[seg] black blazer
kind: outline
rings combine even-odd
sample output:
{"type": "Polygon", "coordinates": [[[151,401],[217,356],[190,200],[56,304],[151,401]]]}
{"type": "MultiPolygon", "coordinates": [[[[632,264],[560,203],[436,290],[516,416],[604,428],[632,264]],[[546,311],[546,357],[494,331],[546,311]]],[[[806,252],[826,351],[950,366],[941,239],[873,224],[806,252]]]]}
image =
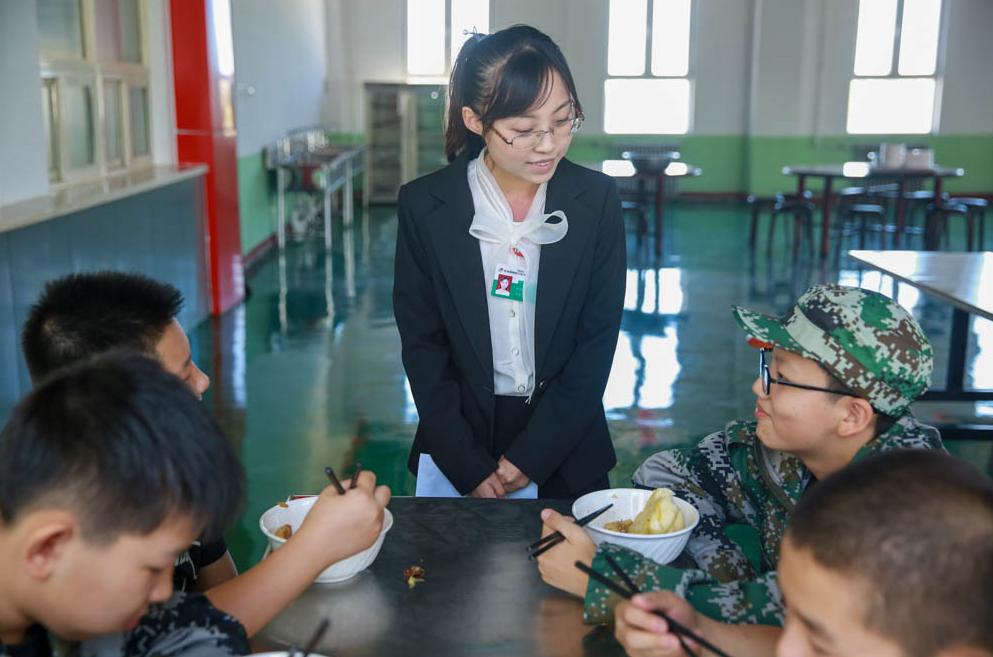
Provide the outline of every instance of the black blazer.
{"type": "MultiPolygon", "coordinates": [[[[468,153],[464,153],[448,166],[400,188],[393,302],[402,344],[402,358],[420,418],[408,464],[415,474],[420,453],[429,453],[460,493],[467,494],[497,469],[498,454],[493,454],[494,380],[485,277],[478,241],[468,233],[475,211],[467,178],[468,153]]],[[[539,486],[557,471],[571,490],[579,490],[606,474],[617,463],[602,403],[618,335],[625,288],[626,246],[619,199],[613,179],[562,159],[548,184],[545,211],[564,210],[570,226],[564,239],[541,247],[535,317],[535,406],[527,426],[503,454],[539,486]]]]}

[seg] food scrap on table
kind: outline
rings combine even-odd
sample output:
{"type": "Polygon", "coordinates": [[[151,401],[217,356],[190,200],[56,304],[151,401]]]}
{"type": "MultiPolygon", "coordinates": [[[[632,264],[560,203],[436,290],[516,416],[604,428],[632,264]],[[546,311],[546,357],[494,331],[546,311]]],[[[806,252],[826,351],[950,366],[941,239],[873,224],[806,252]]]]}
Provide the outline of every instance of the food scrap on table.
{"type": "Polygon", "coordinates": [[[403,574],[409,588],[412,589],[419,583],[423,582],[425,572],[424,568],[418,565],[415,565],[404,569],[403,574]]]}

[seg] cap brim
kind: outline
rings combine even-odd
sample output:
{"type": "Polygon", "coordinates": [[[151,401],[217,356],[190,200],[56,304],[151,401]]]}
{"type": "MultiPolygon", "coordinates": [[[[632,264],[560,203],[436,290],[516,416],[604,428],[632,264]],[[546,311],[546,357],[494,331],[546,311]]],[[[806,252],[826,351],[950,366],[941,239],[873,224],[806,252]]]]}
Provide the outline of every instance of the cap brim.
{"type": "Polygon", "coordinates": [[[760,341],[791,352],[797,353],[808,358],[814,357],[795,340],[788,332],[780,319],[739,306],[733,306],[732,311],[736,320],[749,335],[760,341]]]}

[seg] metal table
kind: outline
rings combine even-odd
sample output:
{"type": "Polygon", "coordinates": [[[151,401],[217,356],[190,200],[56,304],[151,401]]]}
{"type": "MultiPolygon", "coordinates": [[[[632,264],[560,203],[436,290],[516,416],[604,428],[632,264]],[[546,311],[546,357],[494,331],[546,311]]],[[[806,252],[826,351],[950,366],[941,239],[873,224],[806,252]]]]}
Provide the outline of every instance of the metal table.
{"type": "Polygon", "coordinates": [[[820,254],[822,258],[826,258],[828,253],[832,188],[834,178],[865,180],[881,179],[896,180],[898,184],[898,191],[896,211],[896,230],[894,234],[894,244],[898,246],[905,222],[906,210],[906,201],[904,197],[907,180],[932,178],[935,199],[940,199],[942,194],[942,179],[948,177],[962,177],[965,173],[964,169],[947,167],[913,168],[895,168],[870,166],[869,162],[847,162],[843,164],[785,166],[782,171],[784,175],[792,175],[797,177],[797,198],[802,198],[808,177],[821,177],[824,182],[823,193],[821,201],[822,217],[820,254]]]}
{"type": "Polygon", "coordinates": [[[567,513],[572,505],[564,501],[455,499],[397,497],[389,505],[396,521],[371,569],[342,584],[314,584],[255,639],[261,648],[279,649],[306,641],[324,615],[331,619],[331,629],[316,652],[343,657],[381,657],[427,655],[434,657],[471,657],[475,655],[525,657],[536,656],[623,655],[610,630],[582,625],[582,602],[541,582],[535,563],[527,560],[525,546],[540,536],[540,509],[551,507],[567,513]],[[404,568],[422,564],[426,580],[410,590],[402,575],[404,568]]]}
{"type": "MultiPolygon", "coordinates": [[[[949,362],[944,389],[928,391],[921,399],[927,401],[993,401],[993,390],[966,390],[964,385],[966,355],[971,314],[993,320],[993,252],[949,252],[852,250],[848,254],[854,259],[951,304],[953,309],[949,362]]],[[[941,432],[949,438],[990,439],[993,427],[969,426],[951,426],[941,432]]]]}
{"type": "Polygon", "coordinates": [[[640,182],[647,180],[655,180],[654,217],[655,228],[654,241],[654,251],[656,256],[661,256],[664,219],[664,209],[667,179],[701,176],[703,170],[699,167],[677,161],[679,154],[674,152],[674,157],[669,158],[658,156],[638,158],[633,152],[630,159],[611,159],[589,164],[587,166],[616,178],[635,178],[640,182]]]}

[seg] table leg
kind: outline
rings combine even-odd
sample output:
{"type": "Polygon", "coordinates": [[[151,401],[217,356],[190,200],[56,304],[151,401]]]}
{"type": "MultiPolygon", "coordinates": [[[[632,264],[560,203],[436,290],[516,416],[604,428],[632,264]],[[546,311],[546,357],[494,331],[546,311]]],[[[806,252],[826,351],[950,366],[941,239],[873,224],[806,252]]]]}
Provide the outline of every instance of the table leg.
{"type": "Polygon", "coordinates": [[[354,213],[353,202],[353,196],[354,192],[353,183],[353,168],[352,161],[348,160],[345,165],[345,176],[346,176],[344,188],[343,213],[344,223],[346,227],[352,227],[354,213]]]}
{"type": "Polygon", "coordinates": [[[282,166],[277,167],[277,246],[281,252],[285,247],[285,193],[284,189],[285,183],[285,173],[282,166]]]}
{"type": "Polygon", "coordinates": [[[969,313],[958,308],[953,308],[952,323],[950,342],[949,360],[946,378],[945,392],[959,392],[964,391],[965,365],[968,342],[968,336],[970,324],[970,317],[969,313]]]}
{"type": "Polygon", "coordinates": [[[907,203],[905,195],[906,191],[906,178],[899,178],[897,192],[898,194],[895,211],[895,222],[896,224],[893,239],[893,244],[894,248],[899,248],[902,244],[902,237],[904,233],[906,225],[906,211],[907,203]]]}
{"type": "Polygon", "coordinates": [[[656,177],[655,219],[655,226],[654,247],[656,256],[661,258],[663,245],[662,238],[662,234],[664,222],[663,219],[665,196],[665,175],[661,174],[656,177]]]}
{"type": "Polygon", "coordinates": [[[331,174],[331,170],[330,166],[324,166],[325,177],[324,196],[324,229],[325,233],[324,238],[325,248],[326,252],[330,252],[332,248],[332,219],[331,215],[332,209],[331,174]]]}
{"type": "Polygon", "coordinates": [[[821,233],[820,256],[822,260],[827,258],[829,249],[829,242],[831,218],[831,211],[833,178],[827,175],[824,180],[824,186],[822,204],[822,222],[821,233]]]}
{"type": "Polygon", "coordinates": [[[805,182],[806,176],[798,173],[797,178],[797,200],[802,200],[805,189],[805,182]]]}

